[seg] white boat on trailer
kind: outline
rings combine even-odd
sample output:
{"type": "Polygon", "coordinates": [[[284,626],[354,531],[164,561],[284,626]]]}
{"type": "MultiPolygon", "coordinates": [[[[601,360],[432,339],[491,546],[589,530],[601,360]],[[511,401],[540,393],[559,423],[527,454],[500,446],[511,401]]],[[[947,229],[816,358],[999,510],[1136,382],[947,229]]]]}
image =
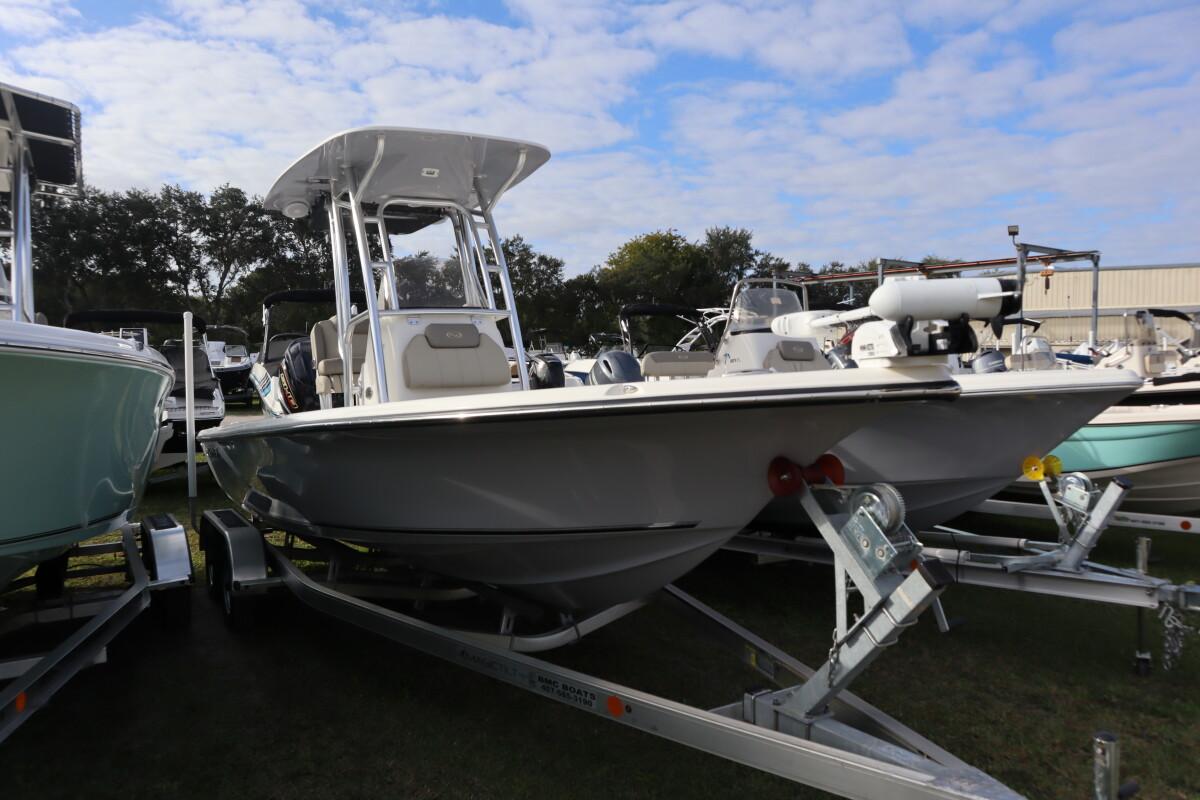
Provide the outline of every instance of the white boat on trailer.
{"type": "MultiPolygon", "coordinates": [[[[1024,458],[1044,455],[1098,413],[1132,393],[1140,384],[1138,376],[1124,370],[963,373],[956,362],[960,354],[976,352],[976,339],[966,319],[997,320],[1015,311],[1020,300],[1014,286],[995,279],[949,279],[885,284],[868,307],[844,313],[804,309],[802,298],[805,283],[779,278],[745,278],[734,287],[728,312],[721,315],[662,305],[623,308],[620,322],[627,350],[633,351],[629,317],[643,314],[668,315],[685,321],[702,320],[673,351],[644,353],[637,371],[650,381],[720,376],[741,379],[771,373],[814,374],[834,370],[840,359],[822,341],[845,324],[856,325],[851,354],[859,366],[897,370],[941,368],[954,371],[963,393],[954,404],[927,404],[900,417],[880,416],[841,441],[830,452],[840,460],[848,484],[887,482],[901,490],[910,524],[919,530],[951,520],[1005,488],[1020,472],[1024,458]],[[724,327],[708,334],[710,350],[681,348],[699,346],[702,329],[724,327]]],[[[784,531],[807,524],[790,504],[774,500],[755,521],[759,526],[784,531]]]]}
{"type": "MultiPolygon", "coordinates": [[[[228,509],[206,511],[200,529],[211,593],[232,623],[245,622],[254,595],[281,586],[324,613],[532,692],[675,741],[847,797],[1014,798],[1018,795],[845,691],[846,687],[953,582],[939,562],[926,562],[904,522],[895,490],[881,484],[852,491],[813,485],[821,470],[803,467],[865,421],[930,403],[952,402],[957,390],[937,367],[901,375],[886,369],[585,387],[528,391],[524,369],[513,387],[497,323],[505,323],[516,352],[524,348],[492,212],[498,197],[548,158],[543,148],[528,143],[427,131],[367,128],[334,137],[288,170],[267,201],[297,217],[320,205],[329,214],[338,304],[334,325],[339,358],[317,360],[322,409],[207,431],[201,438],[222,488],[252,519],[228,509]],[[734,636],[761,674],[785,688],[748,694],[725,707],[703,710],[552,664],[530,654],[573,641],[634,609],[739,529],[771,493],[794,495],[840,558],[865,599],[865,614],[842,633],[825,664],[813,671],[671,586],[666,592],[734,636]],[[449,219],[461,246],[465,308],[404,307],[389,255],[387,212],[433,208],[449,219]],[[491,630],[452,628],[373,602],[372,598],[415,599],[419,608],[478,595],[496,603],[500,624],[491,630]],[[343,213],[349,212],[368,292],[365,312],[350,318],[343,213]],[[551,610],[549,628],[518,619],[531,603],[551,610]],[[849,520],[836,528],[814,496],[820,492],[849,520]],[[371,261],[366,226],[377,229],[384,260],[371,261]],[[360,365],[352,341],[359,325],[369,328],[360,365]],[[797,434],[781,445],[776,432],[781,425],[797,434]],[[492,275],[498,280],[504,307],[493,299],[492,275]],[[330,408],[335,390],[344,397],[344,408],[330,408]],[[313,572],[297,564],[327,562],[313,572]]],[[[1114,743],[1103,741],[1101,781],[1114,773],[1114,743]]]]}
{"type": "Polygon", "coordinates": [[[658,384],[626,384],[531,391],[524,369],[513,383],[503,345],[524,351],[515,303],[492,212],[501,196],[543,164],[550,154],[537,144],[489,137],[398,128],[367,128],[336,135],[300,159],[279,178],[266,197],[267,206],[300,218],[320,208],[329,218],[337,314],[314,327],[313,340],[337,342],[337,354],[315,355],[322,409],[209,429],[199,437],[223,491],[257,520],[306,537],[346,541],[387,551],[428,572],[483,585],[566,612],[609,607],[651,593],[693,567],[741,529],[770,496],[764,470],[776,455],[809,464],[844,437],[871,421],[919,404],[953,401],[959,390],[944,368],[904,371],[877,369],[658,384]],[[425,279],[394,270],[389,233],[414,231],[438,224],[446,225],[461,259],[430,303],[425,279]],[[350,222],[366,292],[365,310],[352,318],[344,221],[350,222]],[[342,395],[344,408],[331,408],[334,392],[342,395]]]}

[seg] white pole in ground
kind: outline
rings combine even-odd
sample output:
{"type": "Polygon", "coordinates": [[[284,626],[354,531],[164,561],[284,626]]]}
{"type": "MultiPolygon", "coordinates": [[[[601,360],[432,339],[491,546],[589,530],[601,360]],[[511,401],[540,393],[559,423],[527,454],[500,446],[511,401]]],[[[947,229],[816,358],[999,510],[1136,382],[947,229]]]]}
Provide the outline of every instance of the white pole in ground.
{"type": "Polygon", "coordinates": [[[185,401],[188,491],[189,513],[193,529],[195,529],[195,501],[197,493],[197,478],[196,474],[194,385],[193,364],[194,359],[193,346],[193,314],[189,311],[184,313],[185,385],[185,401]]]}
{"type": "Polygon", "coordinates": [[[1093,740],[1093,800],[1117,800],[1120,795],[1119,773],[1120,767],[1120,749],[1117,737],[1110,732],[1100,731],[1095,734],[1093,740]]]}

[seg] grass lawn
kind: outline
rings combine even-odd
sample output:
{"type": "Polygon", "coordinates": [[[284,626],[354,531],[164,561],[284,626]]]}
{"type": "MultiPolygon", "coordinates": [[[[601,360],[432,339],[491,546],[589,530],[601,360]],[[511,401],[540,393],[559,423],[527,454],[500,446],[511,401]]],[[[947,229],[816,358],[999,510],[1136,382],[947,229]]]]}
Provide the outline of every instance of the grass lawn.
{"type": "MultiPolygon", "coordinates": [[[[108,664],[84,671],[0,748],[3,798],[409,797],[432,798],[815,797],[827,795],[596,718],[422,655],[310,612],[287,594],[270,598],[251,633],[230,633],[197,585],[191,630],[163,631],[148,613],[115,642],[108,664]]],[[[1089,797],[1090,736],[1101,728],[1121,734],[1125,777],[1141,780],[1143,798],[1200,798],[1200,640],[1191,639],[1176,670],[1140,678],[1132,673],[1136,611],[959,585],[943,595],[949,613],[967,621],[948,635],[938,633],[929,613],[855,683],[854,691],[967,761],[1033,798],[1089,797]]],[[[728,702],[762,681],[705,638],[703,629],[661,601],[550,656],[559,663],[706,707],[728,702]]],[[[825,567],[790,564],[755,567],[740,558],[722,554],[682,580],[681,587],[814,666],[828,650],[833,617],[832,573],[825,567]]],[[[1153,572],[1180,581],[1200,576],[1200,539],[1162,535],[1155,540],[1153,572]]],[[[183,481],[150,487],[143,512],[169,511],[187,519],[183,481]]],[[[1128,565],[1134,553],[1134,535],[1112,530],[1095,555],[1100,560],[1128,565]]],[[[200,508],[226,503],[211,480],[202,480],[200,508]]],[[[1159,624],[1150,614],[1156,656],[1161,647],[1159,624]]]]}

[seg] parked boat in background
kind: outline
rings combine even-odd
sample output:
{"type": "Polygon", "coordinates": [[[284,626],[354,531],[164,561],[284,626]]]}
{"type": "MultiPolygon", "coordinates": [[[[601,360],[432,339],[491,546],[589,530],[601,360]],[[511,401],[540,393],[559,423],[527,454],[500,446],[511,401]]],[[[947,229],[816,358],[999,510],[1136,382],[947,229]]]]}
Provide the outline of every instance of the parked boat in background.
{"type": "MultiPolygon", "coordinates": [[[[958,356],[978,349],[975,334],[966,319],[1001,320],[1017,309],[1015,286],[993,279],[947,279],[886,284],[872,296],[868,308],[844,312],[803,310],[799,284],[780,278],[741,280],[735,288],[728,313],[723,316],[669,306],[628,307],[622,311],[622,328],[632,350],[629,319],[634,314],[669,315],[685,321],[702,316],[708,329],[723,325],[714,353],[701,349],[644,352],[639,366],[646,379],[752,375],[773,372],[819,372],[843,364],[922,369],[935,365],[956,370],[958,356]],[[855,325],[849,361],[823,353],[824,339],[847,324],[855,325]]],[[[1095,374],[1058,371],[980,374],[955,372],[963,393],[956,404],[930,404],[905,414],[902,422],[882,417],[841,441],[831,452],[842,462],[849,484],[889,482],[903,494],[908,522],[918,529],[946,522],[995,494],[1020,475],[1024,458],[1047,452],[1096,414],[1131,393],[1139,385],[1136,376],[1124,371],[1095,374]]],[[[778,529],[807,524],[793,504],[777,499],[755,520],[758,526],[778,529]]],[[[682,339],[692,348],[704,340],[690,332],[682,339]]]]}
{"type": "MultiPolygon", "coordinates": [[[[184,323],[183,312],[136,309],[96,309],[71,312],[63,321],[64,327],[73,328],[88,325],[102,327],[104,335],[132,343],[139,351],[156,352],[172,367],[174,380],[164,406],[163,422],[171,427],[170,433],[161,444],[154,468],[159,469],[186,462],[187,445],[186,400],[186,356],[182,338],[169,338],[156,348],[152,346],[149,330],[143,325],[170,326],[181,331],[184,323]]],[[[225,404],[219,383],[210,367],[203,335],[207,325],[202,318],[193,317],[193,325],[202,338],[193,348],[192,366],[194,386],[195,431],[220,426],[225,416],[225,404]]]]}
{"type": "MultiPolygon", "coordinates": [[[[290,289],[271,293],[263,300],[263,344],[250,373],[250,382],[259,398],[261,410],[264,416],[275,417],[317,408],[312,341],[309,333],[294,331],[271,333],[271,310],[279,305],[332,306],[335,302],[335,294],[333,289],[290,289]]],[[[353,309],[365,305],[362,291],[353,291],[350,298],[353,309]]]]}
{"type": "Polygon", "coordinates": [[[208,326],[206,348],[210,367],[220,385],[225,402],[241,402],[249,404],[254,395],[250,382],[250,373],[254,362],[248,350],[248,336],[242,328],[226,325],[208,326]],[[219,335],[220,339],[212,338],[219,335]]]}
{"type": "Polygon", "coordinates": [[[3,239],[11,242],[11,276],[0,269],[0,372],[6,389],[0,393],[0,451],[0,502],[6,518],[0,530],[0,591],[28,568],[58,556],[79,541],[116,529],[129,520],[138,502],[155,456],[164,401],[173,375],[162,355],[114,337],[48,326],[35,310],[30,216],[32,195],[71,198],[83,191],[79,149],[80,114],[75,105],[0,84],[0,192],[9,194],[12,228],[3,239]]]}
{"type": "MultiPolygon", "coordinates": [[[[1109,346],[1089,371],[1102,372],[1112,369],[1128,369],[1138,374],[1143,382],[1137,391],[1113,407],[1104,410],[1052,452],[1066,472],[1082,472],[1093,482],[1122,477],[1132,486],[1122,503],[1122,510],[1145,513],[1187,515],[1200,513],[1200,369],[1191,366],[1191,342],[1166,348],[1155,319],[1170,316],[1192,321],[1189,315],[1162,309],[1144,309],[1125,315],[1125,339],[1109,346]]],[[[1056,369],[1058,362],[1030,357],[1019,360],[1025,375],[1056,369]]],[[[1012,493],[1029,496],[1039,493],[1031,482],[1023,478],[1009,487],[1012,493]]],[[[1023,348],[1030,353],[1044,351],[1048,345],[1023,348]]]]}

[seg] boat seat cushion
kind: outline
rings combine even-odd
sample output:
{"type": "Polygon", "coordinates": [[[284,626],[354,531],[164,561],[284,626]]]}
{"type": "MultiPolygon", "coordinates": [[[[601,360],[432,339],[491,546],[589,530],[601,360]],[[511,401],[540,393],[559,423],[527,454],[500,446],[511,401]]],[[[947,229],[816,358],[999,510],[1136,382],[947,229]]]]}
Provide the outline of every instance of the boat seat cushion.
{"type": "MultiPolygon", "coordinates": [[[[198,399],[212,401],[215,397],[219,383],[210,369],[207,352],[203,347],[195,346],[193,350],[192,373],[194,384],[194,396],[198,399]]],[[[169,395],[179,399],[186,397],[186,372],[185,349],[183,345],[168,341],[159,350],[173,367],[175,374],[175,381],[169,395]]]]}
{"type": "Polygon", "coordinates": [[[715,357],[712,353],[700,351],[664,351],[648,353],[641,360],[641,369],[644,377],[672,378],[677,377],[706,377],[715,364],[715,357]]]}
{"type": "Polygon", "coordinates": [[[779,372],[790,372],[826,369],[828,364],[814,343],[808,340],[783,340],[768,352],[762,368],[779,372]]]}
{"type": "MultiPolygon", "coordinates": [[[[341,358],[335,356],[317,361],[317,368],[318,374],[326,376],[340,376],[344,374],[343,362],[341,358]]],[[[361,369],[365,359],[362,354],[356,354],[352,360],[355,372],[361,369]]]]}
{"type": "MultiPolygon", "coordinates": [[[[318,321],[313,327],[310,336],[312,348],[312,355],[318,376],[331,379],[317,383],[319,387],[330,387],[331,391],[338,392],[342,391],[342,379],[345,373],[343,361],[339,353],[336,321],[332,319],[318,321]]],[[[355,332],[352,343],[352,366],[355,373],[361,370],[365,357],[367,333],[364,326],[360,325],[355,332]]]]}
{"type": "Polygon", "coordinates": [[[474,348],[479,346],[481,338],[479,331],[473,324],[456,324],[434,323],[426,326],[424,335],[430,347],[436,349],[474,348]]]}
{"type": "Polygon", "coordinates": [[[502,348],[490,337],[481,335],[472,324],[431,324],[426,327],[424,335],[414,336],[405,348],[403,356],[403,369],[406,386],[411,389],[467,388],[506,385],[511,381],[509,362],[502,348]]]}

